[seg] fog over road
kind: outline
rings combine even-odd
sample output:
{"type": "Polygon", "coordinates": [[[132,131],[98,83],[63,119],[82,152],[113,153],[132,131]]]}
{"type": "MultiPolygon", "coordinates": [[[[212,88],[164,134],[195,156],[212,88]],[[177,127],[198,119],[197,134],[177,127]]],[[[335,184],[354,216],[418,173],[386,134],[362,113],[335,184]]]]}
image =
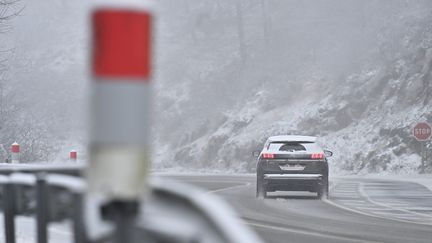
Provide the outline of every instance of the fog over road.
{"type": "Polygon", "coordinates": [[[317,200],[314,193],[282,193],[277,194],[271,193],[268,199],[262,200],[255,199],[255,176],[237,176],[233,175],[225,176],[218,175],[212,176],[184,176],[171,176],[172,177],[205,189],[209,193],[214,193],[222,197],[235,208],[241,217],[267,242],[333,242],[411,242],[431,242],[432,236],[432,192],[422,185],[405,181],[351,178],[335,178],[331,180],[330,199],[325,201],[317,200]]]}

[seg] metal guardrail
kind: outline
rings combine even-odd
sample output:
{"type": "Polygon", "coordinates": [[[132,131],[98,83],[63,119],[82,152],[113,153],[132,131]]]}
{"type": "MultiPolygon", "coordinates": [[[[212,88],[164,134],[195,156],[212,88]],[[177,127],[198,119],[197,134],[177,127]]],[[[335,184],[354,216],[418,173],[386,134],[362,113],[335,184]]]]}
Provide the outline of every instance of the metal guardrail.
{"type": "Polygon", "coordinates": [[[257,243],[261,242],[254,233],[237,219],[234,212],[216,196],[207,194],[200,190],[178,182],[159,178],[151,178],[151,195],[144,195],[139,207],[140,213],[137,218],[124,219],[125,215],[116,215],[109,217],[99,202],[86,193],[87,187],[85,180],[81,176],[85,165],[21,165],[0,165],[0,204],[4,213],[5,233],[5,243],[15,243],[15,218],[19,215],[34,216],[36,220],[36,243],[47,243],[49,224],[69,219],[72,223],[71,232],[75,243],[117,242],[184,243],[215,242],[240,243],[257,243]],[[123,229],[116,229],[114,225],[123,225],[123,229]],[[110,222],[118,219],[122,224],[110,222]],[[94,233],[96,227],[99,231],[94,233]],[[105,226],[105,230],[99,230],[105,226]]]}
{"type": "Polygon", "coordinates": [[[83,169],[87,166],[81,163],[54,163],[56,164],[50,163],[40,163],[18,164],[10,164],[0,163],[0,175],[7,175],[18,172],[35,174],[40,173],[53,173],[66,175],[77,176],[79,177],[82,176],[83,169]]]}
{"type": "Polygon", "coordinates": [[[71,219],[73,223],[73,228],[74,242],[79,243],[85,243],[85,231],[83,219],[83,199],[85,188],[85,184],[83,179],[67,175],[57,174],[49,174],[45,172],[32,173],[12,172],[8,176],[0,175],[0,187],[2,188],[1,199],[2,208],[4,213],[5,233],[5,243],[15,243],[15,217],[19,215],[36,215],[36,233],[38,243],[44,243],[48,242],[48,227],[50,223],[60,221],[66,219],[71,219]]]}

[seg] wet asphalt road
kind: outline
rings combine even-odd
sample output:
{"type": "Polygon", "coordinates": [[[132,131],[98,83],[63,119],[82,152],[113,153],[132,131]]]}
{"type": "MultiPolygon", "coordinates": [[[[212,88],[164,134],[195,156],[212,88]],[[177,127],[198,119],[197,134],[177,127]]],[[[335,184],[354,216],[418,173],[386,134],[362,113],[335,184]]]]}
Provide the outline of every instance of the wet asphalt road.
{"type": "Polygon", "coordinates": [[[293,242],[309,243],[318,242],[322,243],[379,242],[388,242],[413,243],[417,242],[432,243],[432,192],[423,186],[412,182],[351,178],[341,178],[331,180],[330,196],[329,200],[322,201],[317,199],[315,193],[270,193],[269,198],[262,200],[255,199],[255,178],[251,176],[209,176],[175,176],[175,178],[202,188],[208,192],[219,195],[235,208],[244,222],[255,230],[265,242],[276,242],[280,243],[293,242]]]}

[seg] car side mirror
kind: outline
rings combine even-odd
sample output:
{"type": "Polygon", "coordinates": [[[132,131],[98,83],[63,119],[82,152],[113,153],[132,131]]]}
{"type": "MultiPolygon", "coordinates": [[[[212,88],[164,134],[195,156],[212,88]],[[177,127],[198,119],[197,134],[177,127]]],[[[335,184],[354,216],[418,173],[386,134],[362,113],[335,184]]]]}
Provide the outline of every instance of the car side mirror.
{"type": "Polygon", "coordinates": [[[324,150],[325,157],[332,157],[333,156],[333,152],[328,150],[324,150]]]}
{"type": "Polygon", "coordinates": [[[253,157],[259,157],[260,153],[260,151],[253,151],[252,153],[253,157]]]}

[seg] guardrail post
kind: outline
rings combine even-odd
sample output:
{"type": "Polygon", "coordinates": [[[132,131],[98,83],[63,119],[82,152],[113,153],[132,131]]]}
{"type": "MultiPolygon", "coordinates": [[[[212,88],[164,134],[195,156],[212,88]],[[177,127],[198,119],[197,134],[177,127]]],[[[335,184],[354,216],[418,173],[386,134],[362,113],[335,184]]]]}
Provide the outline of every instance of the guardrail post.
{"type": "Polygon", "coordinates": [[[87,241],[87,233],[85,230],[83,214],[83,197],[81,194],[73,192],[73,201],[76,203],[73,203],[73,216],[72,214],[73,220],[73,226],[74,242],[77,243],[86,243],[87,241]]]}
{"type": "Polygon", "coordinates": [[[13,185],[9,183],[5,183],[3,187],[4,189],[4,213],[5,235],[5,239],[6,243],[15,243],[15,223],[14,219],[15,215],[15,196],[14,187],[13,185]]]}
{"type": "Polygon", "coordinates": [[[76,162],[77,160],[77,151],[75,150],[71,150],[69,154],[69,157],[70,161],[76,162]]]}
{"type": "Polygon", "coordinates": [[[37,243],[47,243],[48,233],[47,228],[49,220],[48,204],[49,202],[47,186],[46,181],[44,175],[38,175],[36,183],[36,208],[37,230],[37,243]]]}

